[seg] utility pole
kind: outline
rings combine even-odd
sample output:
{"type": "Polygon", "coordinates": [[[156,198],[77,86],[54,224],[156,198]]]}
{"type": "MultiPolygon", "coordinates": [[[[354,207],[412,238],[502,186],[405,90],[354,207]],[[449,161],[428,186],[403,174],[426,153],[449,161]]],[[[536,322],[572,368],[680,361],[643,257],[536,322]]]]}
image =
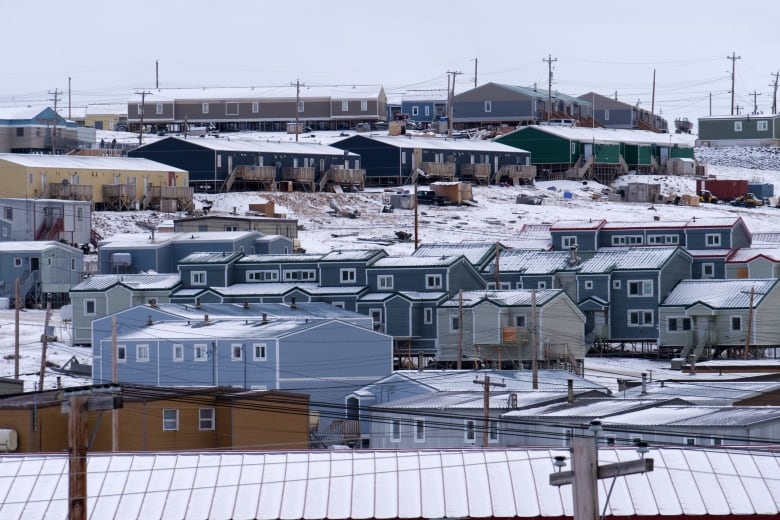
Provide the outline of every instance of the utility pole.
{"type": "Polygon", "coordinates": [[[51,303],[49,299],[47,303],[45,318],[44,329],[42,337],[42,346],[41,361],[39,379],[39,391],[43,391],[44,387],[44,383],[46,363],[48,336],[48,329],[51,312],[51,303]]]}
{"type": "MultiPolygon", "coordinates": [[[[604,507],[604,513],[600,516],[598,512],[598,495],[597,484],[598,480],[654,471],[654,459],[644,457],[644,453],[648,451],[647,444],[641,441],[637,446],[637,451],[640,455],[640,459],[626,462],[620,462],[598,466],[598,432],[602,429],[600,421],[593,419],[587,431],[572,438],[571,455],[572,470],[551,473],[549,479],[550,485],[558,486],[572,484],[573,488],[573,498],[574,520],[594,520],[604,517],[609,499],[608,493],[604,507]]],[[[555,458],[554,465],[560,469],[565,465],[565,458],[560,456],[555,458]]]]}
{"type": "Polygon", "coordinates": [[[773,87],[773,92],[772,113],[773,115],[777,113],[777,99],[778,83],[778,79],[780,76],[780,71],[770,75],[775,77],[774,83],[769,85],[773,87]]]}
{"type": "Polygon", "coordinates": [[[19,380],[19,369],[20,347],[20,281],[17,276],[15,283],[15,352],[14,375],[15,379],[19,380]]]}
{"type": "Polygon", "coordinates": [[[746,336],[744,350],[744,358],[745,360],[749,359],[749,355],[751,339],[752,331],[754,299],[755,297],[755,287],[753,286],[750,291],[749,295],[749,305],[747,322],[746,331],[746,336]]]}
{"type": "Polygon", "coordinates": [[[732,61],[731,84],[731,115],[734,116],[735,104],[734,106],[735,100],[735,66],[736,60],[741,59],[741,56],[737,56],[733,51],[732,56],[727,56],[726,58],[732,61]]]}
{"type": "Polygon", "coordinates": [[[459,292],[459,300],[458,337],[458,350],[456,366],[458,371],[462,369],[463,343],[463,293],[462,288],[459,292]]]}
{"type": "Polygon", "coordinates": [[[551,55],[548,55],[548,58],[543,58],[543,62],[546,62],[548,65],[548,96],[547,119],[548,124],[551,118],[552,110],[552,98],[551,93],[553,74],[552,67],[552,63],[558,61],[557,58],[552,59],[551,55]]]}
{"type": "Polygon", "coordinates": [[[68,119],[72,119],[71,110],[71,77],[68,77],[68,119]]]}
{"type": "Polygon", "coordinates": [[[532,303],[531,327],[530,329],[531,347],[530,351],[532,364],[532,387],[534,390],[538,390],[538,354],[536,333],[537,323],[536,290],[532,289],[531,293],[532,303]]]}
{"type": "Polygon", "coordinates": [[[298,135],[300,130],[299,127],[300,98],[300,82],[297,78],[296,83],[296,97],[295,120],[295,141],[298,142],[298,135]]]}
{"type": "Polygon", "coordinates": [[[144,127],[145,103],[145,96],[151,93],[147,91],[135,92],[141,95],[141,108],[140,117],[139,140],[139,146],[141,146],[142,142],[144,127]]]}
{"type": "Polygon", "coordinates": [[[651,122],[650,120],[652,130],[655,131],[654,107],[655,94],[656,80],[656,71],[654,68],[653,73],[652,95],[651,100],[651,112],[650,110],[651,122]]]}
{"type": "Polygon", "coordinates": [[[757,103],[757,96],[762,94],[754,90],[753,92],[748,94],[754,98],[754,108],[753,115],[757,115],[758,114],[757,103]]]}
{"type": "Polygon", "coordinates": [[[155,60],[155,88],[159,90],[159,60],[155,60]]]}
{"type": "Polygon", "coordinates": [[[56,153],[56,139],[57,131],[58,103],[60,98],[61,92],[55,88],[54,92],[49,92],[49,94],[53,96],[54,110],[55,113],[53,119],[53,132],[51,138],[51,144],[52,154],[56,153]]]}
{"type": "MultiPolygon", "coordinates": [[[[112,318],[112,382],[115,386],[118,382],[117,334],[117,319],[115,315],[112,318]]],[[[118,409],[114,408],[112,411],[112,452],[119,452],[118,439],[118,424],[119,422],[118,409]]]]}
{"type": "Polygon", "coordinates": [[[478,60],[476,57],[474,60],[475,63],[474,68],[474,88],[478,87],[477,86],[478,80],[477,82],[478,74],[478,60]]]}
{"type": "Polygon", "coordinates": [[[495,278],[496,290],[500,290],[500,255],[501,249],[497,245],[496,249],[495,268],[495,278]]]}
{"type": "Polygon", "coordinates": [[[502,383],[491,383],[490,376],[485,376],[483,381],[476,379],[472,382],[483,386],[483,438],[482,447],[487,449],[489,442],[490,402],[489,403],[490,393],[490,386],[501,387],[506,387],[506,384],[502,383]]]}
{"type": "Polygon", "coordinates": [[[451,137],[453,133],[453,122],[454,108],[453,106],[454,102],[455,82],[456,76],[463,73],[460,71],[447,71],[448,77],[449,78],[451,74],[451,81],[449,82],[448,103],[448,125],[447,136],[451,137]]]}

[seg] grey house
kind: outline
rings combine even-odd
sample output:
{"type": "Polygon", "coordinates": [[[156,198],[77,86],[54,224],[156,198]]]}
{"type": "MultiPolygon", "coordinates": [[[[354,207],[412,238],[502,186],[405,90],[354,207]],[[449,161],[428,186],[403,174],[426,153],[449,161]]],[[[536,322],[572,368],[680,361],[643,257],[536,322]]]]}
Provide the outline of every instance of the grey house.
{"type": "Polygon", "coordinates": [[[732,252],[725,261],[725,276],[720,276],[715,278],[727,278],[731,279],[748,278],[754,279],[761,278],[780,278],[780,248],[754,248],[742,248],[732,252]]]}
{"type": "Polygon", "coordinates": [[[241,252],[247,254],[255,254],[256,242],[261,236],[257,231],[226,231],[222,232],[132,234],[120,234],[99,243],[99,268],[101,274],[115,274],[120,273],[137,274],[146,272],[163,273],[176,273],[178,261],[193,253],[209,252],[226,253],[241,252]]]}
{"type": "Polygon", "coordinates": [[[704,280],[683,280],[663,299],[659,307],[659,347],[678,353],[682,361],[690,356],[712,358],[717,358],[730,351],[732,357],[739,353],[751,358],[758,356],[761,349],[780,346],[780,332],[776,317],[780,309],[780,289],[777,278],[767,279],[704,280]]]}
{"type": "Polygon", "coordinates": [[[587,351],[584,335],[585,317],[562,289],[526,290],[507,291],[466,291],[439,306],[437,313],[437,360],[441,362],[458,362],[458,356],[466,360],[474,358],[482,360],[497,368],[506,366],[529,367],[534,358],[551,366],[561,363],[573,366],[578,372],[587,351]]]}
{"type": "Polygon", "coordinates": [[[172,292],[180,286],[179,274],[151,274],[137,275],[129,274],[127,275],[93,275],[70,288],[70,299],[72,306],[72,343],[78,345],[89,345],[92,341],[92,323],[97,320],[136,305],[161,305],[170,301],[172,292]]]}
{"type": "Polygon", "coordinates": [[[634,105],[617,100],[617,94],[613,97],[608,97],[593,92],[589,92],[578,97],[584,102],[590,103],[593,117],[598,125],[605,128],[647,130],[656,132],[667,133],[669,130],[667,121],[658,114],[654,114],[649,110],[641,108],[638,104],[634,105]]]}
{"type": "Polygon", "coordinates": [[[489,264],[481,271],[489,290],[540,289],[554,289],[563,288],[571,299],[577,298],[575,274],[582,259],[575,247],[569,251],[542,251],[515,249],[503,251],[489,264]]]}
{"type": "Polygon", "coordinates": [[[367,284],[373,292],[405,291],[423,291],[444,292],[452,296],[460,290],[472,290],[485,288],[485,284],[480,274],[464,255],[454,256],[440,257],[388,257],[375,260],[366,270],[367,284]]]}
{"type": "Polygon", "coordinates": [[[498,253],[503,253],[508,247],[500,242],[461,242],[459,243],[442,243],[420,244],[412,254],[412,256],[427,257],[435,257],[459,255],[463,255],[479,270],[485,269],[494,259],[498,253]]]}
{"type": "Polygon", "coordinates": [[[257,231],[264,235],[280,235],[291,239],[297,239],[298,223],[297,219],[280,218],[251,215],[205,215],[203,216],[174,219],[174,232],[187,233],[197,233],[211,231],[257,231]]]}
{"type": "MultiPolygon", "coordinates": [[[[265,304],[248,308],[229,308],[221,312],[218,308],[184,310],[173,316],[173,309],[159,310],[143,305],[118,314],[116,353],[112,355],[112,340],[96,332],[93,338],[93,381],[105,381],[111,377],[112,359],[117,356],[119,383],[161,386],[236,386],[249,389],[295,390],[316,396],[311,402],[311,408],[319,413],[321,427],[326,428],[337,418],[347,394],[392,372],[392,342],[390,337],[372,330],[367,317],[324,304],[310,304],[303,306],[265,304]],[[333,363],[334,359],[351,361],[333,363]]],[[[95,322],[94,329],[104,330],[106,317],[95,322]]]]}
{"type": "Polygon", "coordinates": [[[17,241],[50,240],[61,241],[72,245],[87,244],[91,242],[91,202],[78,200],[3,198],[0,202],[1,213],[0,217],[9,224],[8,230],[0,230],[0,241],[17,241]]]}
{"type": "Polygon", "coordinates": [[[14,305],[16,280],[19,280],[19,292],[23,305],[41,305],[49,302],[56,308],[68,302],[70,288],[80,281],[84,271],[82,250],[54,241],[7,241],[0,243],[0,297],[8,298],[9,305],[14,305]]]}
{"type": "Polygon", "coordinates": [[[698,145],[715,147],[722,146],[780,146],[780,115],[747,114],[732,116],[716,116],[702,117],[698,119],[698,145]]]}
{"type": "Polygon", "coordinates": [[[485,429],[482,421],[484,392],[482,386],[475,383],[489,377],[492,382],[501,382],[506,386],[491,390],[489,403],[488,446],[503,446],[503,429],[498,420],[501,414],[509,410],[567,399],[569,379],[571,380],[573,395],[609,395],[609,389],[562,370],[539,370],[537,388],[533,384],[534,376],[531,370],[494,370],[409,370],[396,372],[353,392],[346,399],[346,413],[349,418],[360,422],[360,431],[364,446],[381,449],[402,449],[440,446],[456,448],[481,446],[485,429]]]}

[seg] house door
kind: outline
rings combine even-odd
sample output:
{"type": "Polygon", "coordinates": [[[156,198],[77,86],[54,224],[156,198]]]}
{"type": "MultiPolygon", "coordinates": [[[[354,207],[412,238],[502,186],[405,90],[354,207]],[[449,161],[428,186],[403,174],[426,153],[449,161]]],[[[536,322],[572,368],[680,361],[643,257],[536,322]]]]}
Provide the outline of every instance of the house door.
{"type": "Polygon", "coordinates": [[[172,187],[176,186],[176,179],[175,172],[168,172],[168,187],[172,187]]]}
{"type": "Polygon", "coordinates": [[[31,257],[30,259],[31,271],[39,271],[40,269],[39,262],[39,258],[35,257],[31,257]]]}
{"type": "Polygon", "coordinates": [[[584,155],[586,159],[592,157],[593,153],[593,145],[591,144],[584,144],[584,155]]]}

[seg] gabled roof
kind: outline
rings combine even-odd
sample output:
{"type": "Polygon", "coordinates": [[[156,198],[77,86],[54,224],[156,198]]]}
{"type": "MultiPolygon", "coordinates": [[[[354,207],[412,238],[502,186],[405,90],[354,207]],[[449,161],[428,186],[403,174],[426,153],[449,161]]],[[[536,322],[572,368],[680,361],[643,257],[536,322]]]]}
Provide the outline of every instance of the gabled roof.
{"type": "Polygon", "coordinates": [[[592,219],[587,221],[581,220],[559,220],[553,223],[550,227],[550,232],[561,231],[590,230],[597,230],[602,228],[607,223],[606,219],[593,220],[592,219]]]}
{"type": "MultiPolygon", "coordinates": [[[[642,386],[631,387],[619,393],[619,398],[664,400],[674,398],[679,398],[696,404],[729,405],[735,402],[755,397],[780,390],[780,382],[775,381],[705,380],[693,380],[689,381],[657,381],[646,383],[643,390],[642,386]]],[[[688,376],[694,379],[698,376],[688,376]]]]}
{"type": "Polygon", "coordinates": [[[222,231],[190,232],[162,233],[155,233],[153,242],[149,233],[133,233],[117,234],[101,241],[98,246],[102,249],[113,248],[127,249],[128,246],[153,248],[172,243],[179,244],[200,242],[198,243],[221,242],[236,242],[251,236],[258,237],[263,235],[256,231],[244,230],[246,231],[222,231]]]}
{"type": "Polygon", "coordinates": [[[521,127],[497,139],[501,141],[510,136],[520,135],[524,132],[540,131],[566,140],[584,143],[615,144],[621,143],[639,145],[667,147],[672,145],[685,148],[693,148],[689,138],[683,134],[674,134],[660,133],[644,130],[606,128],[575,127],[535,125],[521,127]]]}
{"type": "Polygon", "coordinates": [[[284,303],[202,303],[198,306],[191,304],[179,304],[171,303],[159,304],[156,309],[173,317],[177,317],[183,320],[202,320],[204,315],[208,315],[212,320],[244,320],[261,318],[264,314],[269,319],[318,318],[327,319],[366,318],[366,315],[339,308],[325,302],[299,302],[294,306],[284,303]]]}
{"type": "Polygon", "coordinates": [[[618,247],[614,248],[602,248],[592,256],[581,263],[578,271],[583,274],[591,274],[606,273],[618,270],[640,270],[645,269],[650,270],[662,268],[673,256],[685,250],[675,247],[645,247],[629,248],[618,247]]]}
{"type": "MultiPolygon", "coordinates": [[[[456,392],[443,392],[409,397],[387,402],[377,405],[378,409],[405,409],[428,410],[482,410],[484,406],[484,391],[473,390],[469,392],[464,391],[456,392]]],[[[491,392],[489,399],[489,409],[506,410],[512,407],[512,394],[517,395],[517,406],[528,406],[540,403],[565,399],[567,389],[561,389],[557,392],[533,392],[519,394],[512,392],[491,392]]]]}
{"type": "Polygon", "coordinates": [[[388,256],[385,250],[381,249],[367,249],[365,250],[335,250],[321,256],[319,262],[370,262],[370,261],[388,256]]]}
{"type": "Polygon", "coordinates": [[[715,309],[746,309],[750,306],[751,290],[753,294],[753,307],[758,306],[779,281],[775,279],[721,279],[717,280],[683,280],[679,282],[662,303],[663,307],[676,306],[688,307],[700,303],[715,309]]]}
{"type": "Polygon", "coordinates": [[[581,418],[600,418],[660,405],[664,402],[656,399],[617,399],[611,397],[595,398],[576,399],[571,403],[564,401],[513,411],[509,411],[501,416],[515,419],[522,418],[543,418],[547,420],[581,418]]]}
{"type": "MultiPolygon", "coordinates": [[[[500,252],[498,259],[500,273],[506,273],[510,272],[528,275],[542,275],[553,274],[560,271],[568,271],[577,269],[576,263],[571,263],[572,256],[571,252],[561,251],[510,250],[500,252]]],[[[491,262],[482,272],[495,272],[495,265],[491,262]]]]}
{"type": "Polygon", "coordinates": [[[727,259],[727,263],[739,263],[748,262],[759,258],[763,258],[771,262],[780,262],[780,247],[772,248],[754,248],[742,248],[737,250],[727,259]]]}
{"type": "Polygon", "coordinates": [[[317,283],[304,283],[266,282],[260,283],[239,283],[224,287],[209,287],[209,291],[224,297],[253,296],[282,296],[294,290],[306,290],[308,287],[313,289],[317,287],[317,283]]]}
{"type": "Polygon", "coordinates": [[[143,171],[188,173],[184,170],[179,168],[143,158],[135,157],[116,157],[98,156],[23,154],[1,153],[0,160],[28,168],[51,168],[100,170],[119,171],[143,171]]]}
{"type": "Polygon", "coordinates": [[[243,252],[200,252],[198,253],[192,253],[183,258],[178,261],[179,264],[230,264],[243,256],[243,252]]]}
{"type": "Polygon", "coordinates": [[[71,246],[55,241],[0,241],[0,254],[14,252],[19,253],[23,252],[38,253],[54,249],[58,249],[71,252],[81,251],[71,246]]]}
{"type": "Polygon", "coordinates": [[[401,149],[411,150],[419,148],[435,150],[452,151],[476,151],[500,153],[506,153],[514,155],[521,154],[528,154],[529,152],[497,142],[484,140],[458,139],[449,138],[427,137],[412,136],[410,133],[405,136],[383,136],[379,135],[359,136],[365,139],[371,140],[401,149]]]}
{"type": "Polygon", "coordinates": [[[165,290],[175,288],[180,282],[180,276],[177,272],[176,274],[99,274],[90,276],[70,289],[71,292],[86,291],[104,291],[115,285],[123,285],[135,290],[165,290]]]}
{"type": "Polygon", "coordinates": [[[373,263],[369,268],[413,268],[436,267],[449,267],[465,259],[464,255],[451,255],[449,256],[432,257],[422,256],[396,257],[388,257],[382,258],[373,263]]]}
{"type": "MultiPolygon", "coordinates": [[[[722,428],[726,427],[741,428],[769,421],[780,422],[780,407],[774,406],[751,407],[715,406],[663,406],[659,407],[635,411],[609,417],[602,420],[602,425],[661,426],[688,426],[722,428]]],[[[767,438],[762,440],[767,443],[773,443],[777,440],[767,438]]],[[[752,439],[753,442],[761,442],[761,439],[752,439]]]]}
{"type": "MultiPolygon", "coordinates": [[[[320,85],[308,85],[298,90],[295,84],[273,86],[217,87],[171,88],[148,89],[144,99],[145,103],[179,100],[211,100],[224,101],[228,99],[265,100],[269,101],[286,99],[294,101],[298,95],[302,99],[322,98],[331,98],[335,100],[348,99],[361,99],[381,97],[384,93],[383,85],[340,85],[336,86],[320,85]]],[[[141,103],[141,94],[131,96],[128,103],[141,103]]]]}
{"type": "Polygon", "coordinates": [[[500,307],[519,307],[517,306],[530,307],[533,305],[535,300],[537,307],[542,307],[557,297],[564,293],[562,289],[540,289],[536,290],[526,289],[520,289],[516,290],[490,291],[464,291],[457,296],[441,304],[440,307],[460,307],[462,298],[462,307],[472,307],[486,301],[488,301],[500,307]]]}
{"type": "Polygon", "coordinates": [[[319,262],[323,255],[311,253],[305,254],[299,254],[260,254],[246,255],[237,262],[241,264],[287,263],[314,263],[319,262]]]}
{"type": "Polygon", "coordinates": [[[497,248],[506,249],[500,243],[494,242],[462,242],[460,243],[441,243],[425,244],[421,245],[413,252],[412,256],[419,256],[430,257],[443,256],[464,255],[474,266],[481,266],[494,257],[497,248]]]}
{"type": "Polygon", "coordinates": [[[187,139],[174,136],[170,136],[163,139],[151,142],[136,149],[141,150],[147,147],[157,147],[166,141],[176,141],[211,150],[221,151],[251,152],[268,154],[279,153],[286,153],[295,155],[336,156],[342,156],[346,153],[351,156],[359,155],[338,148],[314,142],[273,140],[243,140],[239,138],[215,138],[207,136],[187,139]]]}

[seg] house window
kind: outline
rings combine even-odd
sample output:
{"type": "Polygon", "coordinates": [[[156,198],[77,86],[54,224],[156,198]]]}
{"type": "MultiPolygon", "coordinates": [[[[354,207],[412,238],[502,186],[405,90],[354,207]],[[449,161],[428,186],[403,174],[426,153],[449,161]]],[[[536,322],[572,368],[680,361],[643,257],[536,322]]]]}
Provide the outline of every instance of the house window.
{"type": "Polygon", "coordinates": [[[208,430],[215,430],[215,408],[199,408],[199,430],[203,431],[208,430]]]}
{"type": "Polygon", "coordinates": [[[619,290],[621,287],[621,280],[613,280],[612,284],[612,288],[615,290],[619,290]]]}
{"type": "Polygon", "coordinates": [[[265,361],[267,356],[267,351],[266,344],[262,343],[253,345],[253,361],[265,361]]]}
{"type": "Polygon", "coordinates": [[[361,110],[361,111],[365,111],[364,112],[368,110],[368,101],[366,100],[361,100],[360,104],[361,110]]]}
{"type": "Polygon", "coordinates": [[[648,326],[653,325],[653,312],[645,310],[629,310],[628,313],[628,327],[648,326]]]}
{"type": "Polygon", "coordinates": [[[641,435],[635,435],[631,437],[631,443],[632,445],[636,445],[642,441],[643,439],[641,435]]]}
{"type": "Polygon", "coordinates": [[[247,271],[246,278],[248,282],[276,281],[280,280],[278,271],[247,271]]]}
{"type": "Polygon", "coordinates": [[[349,109],[349,101],[345,99],[341,101],[341,109],[343,112],[347,112],[349,109]]]}
{"type": "Polygon", "coordinates": [[[252,114],[253,113],[259,113],[260,106],[259,102],[252,102],[251,107],[252,114]]]}
{"type": "Polygon", "coordinates": [[[571,445],[571,441],[574,437],[574,433],[573,429],[564,429],[562,443],[563,441],[563,446],[566,447],[571,445]]]}
{"type": "Polygon", "coordinates": [[[714,446],[721,446],[722,444],[722,439],[718,437],[714,437],[710,439],[710,444],[714,446]]]}
{"type": "Polygon", "coordinates": [[[13,220],[13,208],[11,207],[5,207],[4,210],[4,219],[11,221],[13,220]]]}
{"type": "Polygon", "coordinates": [[[17,127],[16,130],[16,136],[19,137],[24,137],[24,130],[26,130],[22,127],[17,127]]]}
{"type": "Polygon", "coordinates": [[[563,237],[562,238],[562,247],[565,249],[569,249],[573,247],[577,247],[578,245],[576,236],[565,236],[563,237]]]}
{"type": "Polygon", "coordinates": [[[705,245],[708,247],[719,247],[721,244],[721,235],[715,233],[705,234],[705,245]]]}
{"type": "Polygon", "coordinates": [[[633,245],[639,245],[643,244],[643,237],[640,235],[617,235],[612,237],[612,246],[633,245]]]}
{"type": "Polygon", "coordinates": [[[432,324],[433,322],[433,309],[431,308],[424,308],[424,324],[432,324]]]}
{"type": "Polygon", "coordinates": [[[484,104],[484,110],[487,114],[488,113],[492,112],[492,103],[490,100],[486,100],[484,104]]]}
{"type": "Polygon", "coordinates": [[[126,346],[124,345],[117,345],[116,355],[117,357],[117,362],[121,363],[125,363],[127,359],[126,346]]]}
{"type": "Polygon", "coordinates": [[[206,344],[194,344],[194,360],[199,362],[203,362],[207,361],[207,352],[208,352],[206,344]]]}
{"type": "Polygon", "coordinates": [[[414,419],[414,427],[415,435],[414,439],[416,443],[420,443],[425,442],[425,421],[422,419],[414,419]]]}
{"type": "Polygon", "coordinates": [[[438,274],[430,274],[426,276],[426,289],[438,289],[442,288],[442,275],[438,274]]]}
{"type": "Polygon", "coordinates": [[[173,362],[182,362],[184,359],[184,344],[173,344],[172,348],[173,354],[173,362]]]}
{"type": "Polygon", "coordinates": [[[714,277],[715,269],[714,263],[704,263],[706,264],[702,264],[702,276],[705,278],[710,278],[714,277]]]}
{"type": "Polygon", "coordinates": [[[731,319],[731,330],[734,331],[741,331],[742,329],[742,317],[740,316],[732,316],[731,319]]]}
{"type": "Polygon", "coordinates": [[[382,309],[369,309],[369,315],[372,319],[373,324],[374,326],[374,330],[380,331],[382,322],[382,309]]]}
{"type": "Polygon", "coordinates": [[[298,280],[303,281],[316,279],[316,274],[314,270],[301,270],[297,271],[283,271],[283,279],[286,281],[293,281],[298,280]]]}
{"type": "Polygon", "coordinates": [[[202,113],[204,114],[208,114],[209,112],[209,103],[202,103],[202,113]]]}
{"type": "Polygon", "coordinates": [[[471,419],[464,420],[464,440],[468,443],[473,443],[476,438],[476,425],[475,421],[471,419]]]}
{"type": "Polygon", "coordinates": [[[192,271],[191,274],[191,285],[206,285],[206,271],[192,271]]]}
{"type": "Polygon", "coordinates": [[[628,281],[628,293],[629,297],[645,297],[653,295],[653,284],[652,280],[641,280],[637,281],[628,281]]]}
{"type": "Polygon", "coordinates": [[[345,269],[340,269],[340,279],[342,283],[355,283],[356,279],[356,269],[352,268],[345,269]]]}
{"type": "Polygon", "coordinates": [[[400,442],[401,438],[401,419],[392,419],[391,438],[391,442],[400,442]]]}
{"type": "Polygon", "coordinates": [[[692,323],[690,318],[685,317],[683,318],[668,318],[667,327],[667,331],[670,332],[687,331],[691,330],[691,323],[692,323]]]}
{"type": "Polygon", "coordinates": [[[424,112],[425,116],[430,116],[430,108],[429,106],[425,106],[424,108],[424,112]]]}
{"type": "Polygon", "coordinates": [[[75,271],[76,269],[76,259],[74,258],[73,257],[70,261],[71,267],[71,271],[75,271]]]}
{"type": "Polygon", "coordinates": [[[523,282],[521,281],[517,281],[515,287],[517,289],[523,289],[523,282]]]}
{"type": "Polygon", "coordinates": [[[537,284],[537,288],[542,290],[547,288],[547,286],[546,281],[538,281],[537,284]]]}
{"type": "Polygon", "coordinates": [[[300,113],[304,112],[304,101],[299,101],[297,105],[297,111],[300,113]]]}
{"type": "Polygon", "coordinates": [[[734,131],[737,132],[741,132],[742,130],[742,121],[735,121],[734,124],[734,131]]]}
{"type": "Polygon", "coordinates": [[[393,275],[379,275],[377,278],[377,282],[378,288],[383,289],[393,289],[393,275]]]}
{"type": "Polygon", "coordinates": [[[511,290],[511,282],[500,282],[499,286],[499,290],[511,290]]]}
{"type": "Polygon", "coordinates": [[[148,362],[150,357],[149,350],[149,345],[144,344],[136,346],[136,362],[148,362]]]}
{"type": "Polygon", "coordinates": [[[605,109],[604,112],[604,120],[607,121],[610,119],[610,113],[608,109],[605,109]]]}
{"type": "Polygon", "coordinates": [[[340,301],[333,301],[335,302],[331,302],[331,305],[337,308],[344,309],[346,308],[345,303],[346,302],[340,301]]]}
{"type": "Polygon", "coordinates": [[[82,221],[83,219],[83,208],[79,207],[76,210],[76,215],[77,221],[82,221]]]}
{"type": "Polygon", "coordinates": [[[231,344],[231,359],[234,361],[241,361],[243,358],[243,344],[231,344]]]}
{"type": "Polygon", "coordinates": [[[88,299],[84,300],[84,314],[87,315],[95,315],[96,313],[96,300],[94,299],[88,299]]]}
{"type": "Polygon", "coordinates": [[[591,280],[586,280],[584,283],[584,289],[587,290],[592,290],[593,288],[593,281],[591,280]]]}
{"type": "Polygon", "coordinates": [[[608,446],[615,446],[616,441],[616,437],[613,435],[609,435],[605,436],[605,445],[608,446]]]}
{"type": "Polygon", "coordinates": [[[494,443],[498,442],[499,437],[498,422],[496,419],[490,419],[488,423],[488,440],[490,443],[494,443]]]}
{"type": "Polygon", "coordinates": [[[767,131],[768,129],[768,122],[764,120],[760,121],[757,121],[757,131],[767,131]]]}
{"type": "Polygon", "coordinates": [[[648,245],[658,245],[673,244],[675,245],[679,243],[679,236],[675,235],[649,235],[648,238],[648,245]]]}
{"type": "Polygon", "coordinates": [[[144,111],[143,109],[143,105],[141,104],[137,104],[137,114],[139,115],[143,115],[144,111]]]}
{"type": "Polygon", "coordinates": [[[50,266],[53,264],[53,259],[51,258],[47,258],[47,265],[50,266]]]}
{"type": "Polygon", "coordinates": [[[236,102],[226,102],[225,107],[226,115],[231,115],[235,116],[239,114],[239,104],[236,102]]]}
{"type": "Polygon", "coordinates": [[[418,116],[419,114],[419,107],[417,106],[413,106],[412,109],[412,116],[418,116]]]}
{"type": "Polygon", "coordinates": [[[491,290],[496,290],[496,286],[495,282],[488,282],[487,287],[488,290],[493,291],[491,290]]]}
{"type": "Polygon", "coordinates": [[[156,114],[159,115],[163,114],[164,112],[162,103],[156,103],[156,114]]]}
{"type": "Polygon", "coordinates": [[[696,441],[695,438],[690,437],[686,437],[688,438],[685,438],[685,445],[689,446],[693,446],[696,445],[696,441]]]}
{"type": "Polygon", "coordinates": [[[526,316],[524,315],[515,315],[514,318],[514,323],[515,327],[525,327],[526,325],[526,316]]]}
{"type": "Polygon", "coordinates": [[[459,330],[460,328],[460,320],[458,316],[451,316],[450,319],[450,332],[454,332],[459,330]]]}
{"type": "Polygon", "coordinates": [[[179,409],[163,409],[163,431],[178,431],[179,427],[179,409]]]}
{"type": "Polygon", "coordinates": [[[225,224],[224,229],[226,232],[232,232],[239,231],[239,226],[235,225],[226,225],[225,224]]]}
{"type": "Polygon", "coordinates": [[[14,260],[14,266],[17,267],[21,267],[23,262],[21,257],[15,257],[14,260]]]}

